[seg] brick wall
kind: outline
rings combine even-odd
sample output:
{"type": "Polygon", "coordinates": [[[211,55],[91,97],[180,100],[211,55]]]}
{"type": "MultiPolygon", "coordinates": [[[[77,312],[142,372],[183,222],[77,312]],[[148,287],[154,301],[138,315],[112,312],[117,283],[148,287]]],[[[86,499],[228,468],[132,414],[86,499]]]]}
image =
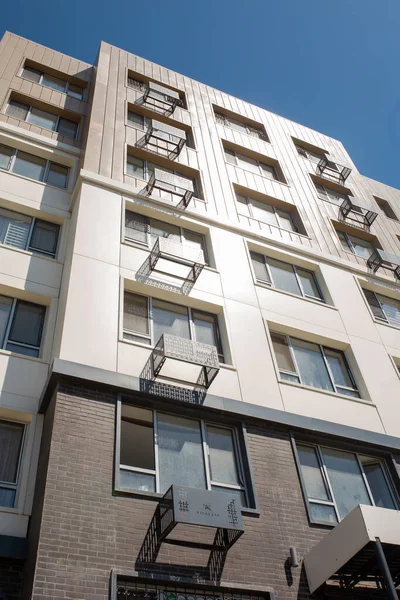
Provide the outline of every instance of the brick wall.
{"type": "MultiPolygon", "coordinates": [[[[55,407],[53,432],[48,450],[47,482],[45,486],[32,597],[34,600],[56,598],[68,600],[109,600],[110,573],[113,568],[134,570],[137,555],[155,508],[155,501],[129,496],[113,496],[113,477],[115,414],[115,394],[64,386],[60,389],[53,402],[55,407]]],[[[295,546],[301,558],[326,532],[326,528],[309,527],[288,433],[281,428],[248,426],[249,445],[261,516],[244,516],[245,533],[229,551],[223,574],[223,581],[273,587],[278,599],[292,600],[308,597],[308,589],[302,568],[288,570],[287,561],[290,546],[295,546]]],[[[159,560],[170,565],[170,572],[178,574],[182,563],[188,566],[195,564],[193,550],[170,549],[160,555],[159,560]]],[[[27,591],[23,598],[31,599],[27,591]]]]}
{"type": "Polygon", "coordinates": [[[21,561],[4,559],[0,559],[0,600],[16,600],[20,598],[23,570],[23,564],[21,561]]]}

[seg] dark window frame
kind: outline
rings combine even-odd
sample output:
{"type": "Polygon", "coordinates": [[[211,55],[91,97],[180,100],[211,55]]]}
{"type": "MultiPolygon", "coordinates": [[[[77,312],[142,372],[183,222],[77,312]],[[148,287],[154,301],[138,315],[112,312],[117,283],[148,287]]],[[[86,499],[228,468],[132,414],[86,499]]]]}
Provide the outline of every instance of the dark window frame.
{"type": "Polygon", "coordinates": [[[366,301],[372,314],[374,320],[380,323],[384,323],[392,327],[396,328],[400,328],[400,318],[397,324],[390,320],[388,316],[385,311],[380,298],[391,301],[396,305],[396,303],[400,305],[400,301],[397,299],[389,297],[369,289],[362,288],[363,293],[366,301]],[[383,317],[380,317],[375,314],[374,309],[369,300],[368,297],[369,294],[373,294],[377,307],[383,315],[383,317]]]}
{"type": "Polygon", "coordinates": [[[16,118],[20,120],[41,128],[58,133],[59,133],[60,124],[62,121],[66,121],[75,125],[76,125],[76,129],[74,137],[67,135],[64,133],[59,134],[70,139],[78,140],[81,122],[65,117],[44,109],[29,105],[24,102],[11,98],[10,97],[6,106],[5,114],[12,118],[16,118]],[[54,129],[49,127],[46,127],[42,125],[37,125],[29,120],[29,118],[33,110],[39,110],[44,113],[51,115],[52,117],[56,117],[55,125],[54,129]],[[13,102],[24,106],[27,111],[26,117],[24,119],[20,119],[11,115],[7,112],[9,107],[13,105],[13,102]]]}
{"type": "Polygon", "coordinates": [[[235,129],[232,125],[232,123],[236,122],[243,126],[246,130],[246,132],[239,132],[252,137],[256,137],[261,140],[270,143],[269,137],[268,136],[263,125],[261,124],[257,125],[251,125],[245,121],[240,120],[240,115],[237,115],[238,118],[231,116],[229,116],[214,109],[214,115],[216,123],[230,128],[235,129]]]}
{"type": "MultiPolygon", "coordinates": [[[[299,433],[292,431],[290,433],[290,440],[298,476],[309,523],[313,525],[317,525],[329,528],[334,528],[341,520],[336,504],[337,504],[324,468],[324,463],[320,461],[320,448],[325,448],[338,451],[345,452],[356,455],[360,465],[359,456],[364,456],[376,459],[382,466],[382,470],[394,503],[399,511],[400,505],[400,476],[398,470],[397,463],[393,454],[374,448],[371,454],[370,448],[366,449],[361,448],[357,443],[345,442],[331,443],[331,440],[308,434],[299,433]],[[321,470],[322,479],[328,491],[331,495],[332,500],[326,502],[320,501],[310,502],[302,469],[297,445],[310,447],[318,449],[317,456],[319,465],[321,470]],[[314,519],[310,507],[310,503],[333,506],[337,519],[337,523],[314,519]]],[[[371,505],[376,506],[368,484],[366,487],[368,495],[372,500],[371,505]]],[[[361,468],[364,482],[365,471],[361,468]]]]}
{"type": "MultiPolygon", "coordinates": [[[[146,132],[151,123],[153,118],[138,112],[137,112],[128,106],[127,111],[127,126],[131,127],[140,131],[146,132]],[[144,122],[140,125],[130,119],[130,114],[135,115],[135,117],[140,117],[144,122]]],[[[186,142],[185,146],[188,148],[195,149],[194,138],[192,130],[183,129],[182,124],[174,122],[170,125],[181,129],[185,132],[186,136],[186,142]]]]}
{"type": "Polygon", "coordinates": [[[0,417],[0,423],[15,425],[20,426],[22,430],[21,440],[18,452],[18,462],[15,480],[15,482],[0,482],[0,489],[6,489],[15,491],[13,506],[9,508],[15,508],[18,503],[18,494],[19,488],[21,481],[22,459],[26,442],[27,432],[28,423],[10,419],[0,417]]]}
{"type": "Polygon", "coordinates": [[[24,65],[22,68],[20,76],[25,79],[33,82],[48,88],[65,94],[72,98],[84,101],[85,97],[86,86],[85,86],[70,82],[70,81],[61,77],[55,76],[30,66],[24,65]],[[53,77],[61,81],[65,82],[64,91],[56,90],[50,86],[43,83],[43,79],[46,75],[50,77],[53,77]],[[24,76],[24,70],[28,70],[35,73],[41,77],[38,82],[24,76]],[[70,86],[79,87],[82,91],[81,98],[77,98],[76,96],[69,93],[70,86]]]}
{"type": "Polygon", "coordinates": [[[336,232],[341,245],[341,248],[343,252],[351,253],[355,256],[364,260],[368,260],[368,258],[362,256],[355,251],[355,248],[352,242],[351,237],[361,240],[371,245],[372,249],[370,257],[372,255],[375,249],[374,242],[357,236],[356,234],[350,233],[337,229],[336,232]],[[342,240],[341,235],[345,238],[345,241],[348,247],[348,251],[344,249],[342,240]]]}
{"type": "Polygon", "coordinates": [[[273,257],[269,257],[258,252],[250,251],[250,255],[254,277],[258,283],[260,283],[272,289],[275,289],[281,291],[285,291],[275,285],[274,280],[268,260],[271,259],[281,263],[292,268],[295,278],[301,292],[301,294],[292,294],[297,297],[314,300],[320,303],[326,304],[320,285],[314,271],[295,265],[273,257]],[[305,294],[300,277],[298,273],[298,269],[310,274],[319,294],[319,298],[315,296],[310,296],[305,294]],[[252,254],[256,254],[264,259],[264,264],[271,282],[257,278],[253,264],[252,258],[252,254]]]}
{"type": "Polygon", "coordinates": [[[228,147],[223,146],[225,161],[227,163],[252,173],[255,174],[252,170],[245,166],[239,163],[239,157],[252,160],[256,162],[259,170],[259,175],[264,178],[273,181],[283,184],[287,185],[280,168],[279,164],[272,164],[245,154],[228,147]],[[228,161],[226,156],[227,154],[235,158],[235,164],[228,161]],[[267,175],[263,170],[263,166],[267,167],[267,173],[270,173],[271,176],[267,175]],[[273,176],[269,171],[270,168],[273,172],[273,176]]]}
{"type": "MultiPolygon", "coordinates": [[[[3,209],[18,216],[20,215],[23,217],[31,219],[30,228],[27,238],[26,243],[24,250],[38,255],[45,256],[56,259],[60,236],[60,225],[49,221],[28,215],[6,208],[0,206],[0,217],[2,208],[3,209]],[[57,227],[56,241],[55,245],[54,252],[48,252],[42,249],[35,247],[31,244],[32,240],[35,230],[36,226],[41,223],[48,225],[49,224],[57,227]]],[[[1,247],[3,245],[13,249],[13,246],[4,242],[0,242],[1,247]]]]}
{"type": "MultiPolygon", "coordinates": [[[[206,485],[211,485],[211,473],[206,474],[210,467],[207,441],[203,437],[207,425],[214,427],[231,431],[234,447],[234,454],[242,491],[246,499],[247,506],[242,506],[242,513],[258,513],[258,503],[248,441],[247,427],[243,421],[221,422],[207,415],[197,416],[183,408],[178,412],[174,411],[167,406],[156,402],[150,407],[138,401],[124,398],[120,394],[117,399],[115,412],[116,420],[114,453],[114,479],[113,486],[115,492],[130,496],[143,496],[157,501],[164,493],[122,488],[120,484],[120,472],[122,405],[145,409],[152,412],[153,442],[155,450],[158,434],[154,425],[157,421],[157,414],[161,414],[188,419],[200,423],[200,428],[202,440],[203,464],[206,477],[206,485]]],[[[232,485],[226,484],[225,489],[240,489],[232,485]]],[[[154,471],[155,480],[157,481],[156,473],[158,466],[156,459],[154,471]]],[[[134,472],[135,467],[131,467],[134,472]]],[[[140,472],[140,468],[135,468],[140,472]]]]}
{"type": "Polygon", "coordinates": [[[70,168],[65,165],[38,156],[24,150],[22,150],[0,143],[0,148],[6,148],[12,151],[10,157],[9,162],[6,168],[0,168],[0,169],[14,174],[21,177],[24,177],[29,180],[36,181],[50,185],[59,189],[68,189],[69,180],[70,172],[70,168]],[[25,176],[14,172],[14,166],[19,152],[31,156],[36,159],[40,159],[46,162],[44,169],[43,176],[41,179],[36,179],[25,176]],[[66,186],[58,186],[53,183],[48,183],[49,173],[53,165],[56,167],[61,167],[67,171],[66,176],[66,186]]]}
{"type": "Polygon", "coordinates": [[[262,201],[256,199],[238,192],[235,192],[237,210],[239,215],[245,218],[249,218],[253,220],[271,227],[274,227],[300,235],[304,235],[300,230],[295,215],[290,211],[262,201]],[[252,201],[258,202],[260,204],[264,204],[273,211],[276,219],[276,226],[265,221],[262,221],[254,215],[252,201]],[[242,215],[239,211],[238,205],[241,205],[236,196],[244,197],[250,215],[242,215]],[[286,227],[282,227],[281,222],[281,217],[280,212],[285,213],[286,216],[291,222],[293,229],[287,229],[286,227]]]}
{"type": "Polygon", "coordinates": [[[153,310],[153,301],[160,301],[187,311],[188,323],[191,341],[196,341],[195,328],[193,313],[203,314],[205,316],[213,318],[214,322],[214,331],[217,343],[216,346],[220,362],[225,363],[225,354],[222,341],[219,324],[219,318],[217,314],[175,303],[167,301],[124,289],[123,296],[125,302],[125,295],[128,294],[139,296],[147,301],[147,313],[148,333],[147,335],[140,332],[130,331],[125,329],[122,321],[122,337],[126,340],[145,344],[154,347],[158,341],[154,337],[153,310]],[[126,333],[137,338],[143,338],[143,342],[139,342],[125,337],[126,333]]]}
{"type": "Polygon", "coordinates": [[[32,356],[35,358],[40,358],[43,340],[43,335],[46,317],[46,306],[28,301],[15,298],[2,294],[0,295],[12,301],[8,317],[3,340],[0,339],[0,348],[18,354],[26,356],[32,356]],[[39,341],[39,345],[34,345],[18,341],[14,341],[11,337],[11,331],[14,325],[20,304],[23,304],[40,308],[42,313],[41,318],[40,329],[38,337],[39,341]],[[19,353],[14,350],[8,350],[7,345],[11,345],[32,350],[37,353],[36,355],[28,354],[21,352],[19,353]]]}
{"type": "MultiPolygon", "coordinates": [[[[148,182],[151,176],[151,171],[148,169],[150,163],[154,168],[158,169],[163,170],[176,176],[181,177],[192,182],[194,191],[194,196],[200,200],[198,177],[193,177],[173,168],[165,167],[149,160],[133,155],[128,152],[125,165],[125,171],[128,176],[139,180],[148,182]],[[133,174],[128,172],[128,165],[130,159],[141,161],[143,164],[143,173],[144,179],[133,174]]],[[[171,190],[170,194],[174,194],[174,190],[171,190]]]]}

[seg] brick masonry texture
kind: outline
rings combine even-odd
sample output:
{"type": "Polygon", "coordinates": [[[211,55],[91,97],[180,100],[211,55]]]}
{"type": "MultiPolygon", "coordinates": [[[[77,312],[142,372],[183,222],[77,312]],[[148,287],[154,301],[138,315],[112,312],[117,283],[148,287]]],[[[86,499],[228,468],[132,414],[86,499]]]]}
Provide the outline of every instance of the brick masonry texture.
{"type": "Polygon", "coordinates": [[[16,600],[20,598],[24,564],[20,561],[14,560],[0,559],[0,600],[16,600]]]}
{"type": "MultiPolygon", "coordinates": [[[[155,508],[154,500],[113,494],[116,394],[62,385],[48,410],[56,407],[51,442],[46,431],[48,449],[42,448],[43,461],[48,461],[48,468],[41,462],[41,474],[46,473],[46,483],[38,485],[35,503],[40,507],[39,496],[43,496],[43,510],[40,516],[35,514],[37,552],[32,597],[28,585],[24,598],[33,600],[56,598],[68,600],[109,600],[110,574],[112,568],[135,570],[135,561],[155,508]],[[37,526],[41,515],[40,532],[37,526]]],[[[309,526],[288,432],[266,424],[264,428],[248,424],[248,440],[261,516],[244,516],[245,533],[229,551],[222,576],[223,581],[262,586],[272,586],[278,599],[292,600],[309,597],[303,568],[287,569],[289,546],[295,546],[301,558],[330,529],[309,526]]],[[[169,552],[160,552],[159,561],[166,564],[170,573],[185,574],[184,568],[196,564],[193,550],[170,547],[169,552]]],[[[202,554],[203,564],[207,557],[202,554]]]]}

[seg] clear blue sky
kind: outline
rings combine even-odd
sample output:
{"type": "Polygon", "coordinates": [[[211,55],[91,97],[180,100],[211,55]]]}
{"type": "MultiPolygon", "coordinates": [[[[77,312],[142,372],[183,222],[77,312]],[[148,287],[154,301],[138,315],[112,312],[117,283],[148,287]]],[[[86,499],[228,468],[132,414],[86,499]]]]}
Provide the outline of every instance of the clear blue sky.
{"type": "Polygon", "coordinates": [[[103,40],[341,140],[363,174],[400,188],[400,0],[252,0],[15,0],[3,3],[1,11],[1,27],[88,62],[94,62],[100,40],[103,40]]]}

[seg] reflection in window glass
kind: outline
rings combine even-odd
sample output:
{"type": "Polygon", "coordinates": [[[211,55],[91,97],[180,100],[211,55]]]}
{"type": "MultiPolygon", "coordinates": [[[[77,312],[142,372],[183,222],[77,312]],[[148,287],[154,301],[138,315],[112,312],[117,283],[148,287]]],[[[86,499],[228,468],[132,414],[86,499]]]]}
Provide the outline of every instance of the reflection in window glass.
{"type": "Polygon", "coordinates": [[[211,477],[212,480],[220,483],[228,483],[240,485],[235,456],[232,430],[220,428],[215,426],[207,425],[207,436],[209,448],[209,454],[211,477]]]}
{"type": "Polygon", "coordinates": [[[329,377],[328,372],[319,347],[317,344],[297,339],[293,339],[292,342],[293,350],[301,378],[303,384],[322,389],[333,391],[333,387],[329,377]]]}
{"type": "Polygon", "coordinates": [[[152,305],[153,328],[154,336],[154,343],[157,343],[162,334],[166,333],[187,339],[190,339],[190,334],[188,312],[186,308],[178,305],[159,300],[154,299],[152,305]]]}
{"type": "Polygon", "coordinates": [[[40,181],[42,181],[45,170],[46,164],[46,160],[40,158],[30,154],[18,150],[14,163],[13,168],[13,172],[26,177],[40,181]]]}

